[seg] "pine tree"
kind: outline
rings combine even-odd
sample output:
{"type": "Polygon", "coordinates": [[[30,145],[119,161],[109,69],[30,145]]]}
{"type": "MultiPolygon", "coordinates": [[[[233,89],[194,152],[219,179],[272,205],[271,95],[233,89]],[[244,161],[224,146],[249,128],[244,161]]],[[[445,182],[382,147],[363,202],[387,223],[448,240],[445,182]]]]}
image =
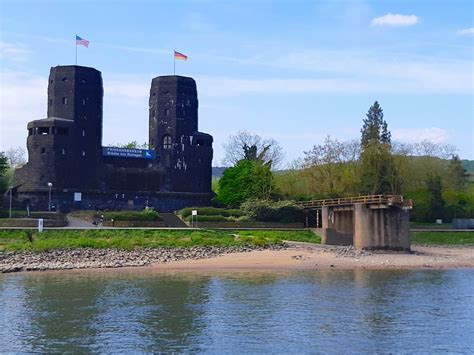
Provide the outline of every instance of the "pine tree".
{"type": "Polygon", "coordinates": [[[445,203],[442,196],[442,181],[440,176],[436,174],[429,174],[425,182],[427,189],[430,195],[429,200],[429,205],[431,210],[430,217],[432,223],[437,219],[441,219],[443,216],[443,210],[445,203]]]}
{"type": "Polygon", "coordinates": [[[466,169],[462,165],[458,155],[453,155],[448,168],[448,174],[449,182],[452,188],[456,190],[462,190],[465,186],[467,182],[468,176],[466,169]]]}
{"type": "Polygon", "coordinates": [[[363,126],[361,130],[362,137],[361,138],[361,145],[362,149],[366,149],[369,145],[379,143],[386,144],[390,145],[391,141],[391,135],[388,129],[387,122],[382,118],[384,117],[382,108],[376,100],[373,105],[369,109],[368,113],[366,115],[367,118],[363,120],[363,126]]]}
{"type": "Polygon", "coordinates": [[[365,119],[363,121],[363,126],[361,130],[361,154],[360,158],[361,164],[361,183],[360,190],[362,193],[375,194],[389,194],[400,193],[400,179],[398,171],[391,152],[391,136],[386,122],[383,118],[383,110],[376,100],[375,103],[370,107],[365,119]]]}

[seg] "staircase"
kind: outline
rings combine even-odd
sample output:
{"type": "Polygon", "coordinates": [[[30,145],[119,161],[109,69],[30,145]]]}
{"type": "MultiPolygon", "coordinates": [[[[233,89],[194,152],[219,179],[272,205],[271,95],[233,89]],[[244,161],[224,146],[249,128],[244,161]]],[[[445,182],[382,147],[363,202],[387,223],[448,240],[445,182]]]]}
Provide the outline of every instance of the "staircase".
{"type": "Polygon", "coordinates": [[[167,226],[177,228],[188,228],[188,226],[177,216],[173,213],[159,213],[163,220],[166,224],[167,226]]]}

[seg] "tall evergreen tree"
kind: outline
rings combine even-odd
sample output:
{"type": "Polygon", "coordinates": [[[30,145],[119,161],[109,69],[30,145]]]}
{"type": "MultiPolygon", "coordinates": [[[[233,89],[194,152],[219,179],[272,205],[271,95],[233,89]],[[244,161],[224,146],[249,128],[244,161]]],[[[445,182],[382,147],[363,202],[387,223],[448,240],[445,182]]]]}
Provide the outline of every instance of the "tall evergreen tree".
{"type": "Polygon", "coordinates": [[[361,145],[362,149],[366,149],[369,145],[379,143],[386,144],[390,145],[391,141],[391,134],[388,130],[387,122],[382,118],[384,117],[382,108],[376,100],[373,105],[369,109],[368,113],[366,115],[367,118],[363,120],[363,126],[361,130],[361,145]]]}
{"type": "Polygon", "coordinates": [[[429,201],[429,205],[431,209],[430,218],[432,223],[436,219],[441,219],[443,215],[443,210],[445,203],[442,197],[442,180],[440,176],[436,174],[429,174],[425,182],[427,189],[430,194],[429,201]]]}
{"type": "Polygon", "coordinates": [[[462,166],[461,161],[457,155],[453,155],[448,168],[448,173],[449,183],[453,189],[458,190],[462,190],[465,186],[468,180],[468,175],[466,169],[462,166]]]}
{"type": "Polygon", "coordinates": [[[391,152],[391,136],[386,122],[383,117],[383,111],[377,100],[370,108],[363,122],[363,126],[361,130],[361,154],[360,158],[361,166],[361,181],[360,192],[371,194],[391,194],[400,193],[400,179],[398,171],[391,152]]]}

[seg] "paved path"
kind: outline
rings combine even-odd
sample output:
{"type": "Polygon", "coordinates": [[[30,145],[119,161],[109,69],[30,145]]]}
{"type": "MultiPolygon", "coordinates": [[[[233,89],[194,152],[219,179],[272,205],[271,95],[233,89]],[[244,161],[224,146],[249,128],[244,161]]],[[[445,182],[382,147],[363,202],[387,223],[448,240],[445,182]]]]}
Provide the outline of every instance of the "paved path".
{"type": "Polygon", "coordinates": [[[92,223],[76,217],[73,217],[69,215],[66,216],[68,223],[67,227],[72,228],[81,228],[79,229],[88,228],[96,228],[92,223]]]}
{"type": "Polygon", "coordinates": [[[169,227],[188,228],[188,226],[178,217],[173,213],[159,213],[163,220],[167,225],[169,227]]]}

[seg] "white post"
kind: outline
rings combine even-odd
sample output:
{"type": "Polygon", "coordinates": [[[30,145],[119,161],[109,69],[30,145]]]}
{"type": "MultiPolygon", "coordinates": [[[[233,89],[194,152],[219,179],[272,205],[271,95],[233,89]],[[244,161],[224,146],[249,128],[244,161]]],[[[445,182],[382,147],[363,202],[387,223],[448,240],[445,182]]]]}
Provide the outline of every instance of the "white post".
{"type": "Polygon", "coordinates": [[[192,210],[192,222],[193,220],[194,215],[195,217],[195,227],[192,223],[192,227],[197,228],[197,214],[198,216],[197,210],[192,210]]]}
{"type": "Polygon", "coordinates": [[[48,211],[51,212],[51,189],[53,185],[51,182],[48,182],[47,186],[49,187],[49,196],[48,211]]]}

